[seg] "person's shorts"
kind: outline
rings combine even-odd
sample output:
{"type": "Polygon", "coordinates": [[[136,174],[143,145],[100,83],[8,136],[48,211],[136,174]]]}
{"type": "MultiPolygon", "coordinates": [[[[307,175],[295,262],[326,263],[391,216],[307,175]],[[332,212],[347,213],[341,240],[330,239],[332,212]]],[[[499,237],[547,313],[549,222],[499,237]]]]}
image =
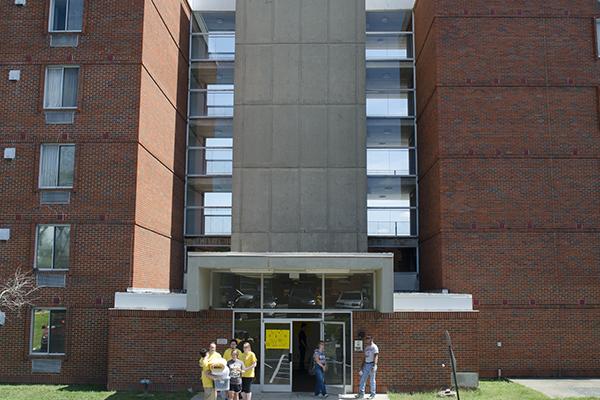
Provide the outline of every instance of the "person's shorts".
{"type": "Polygon", "coordinates": [[[242,392],[245,393],[251,393],[251,387],[253,379],[254,378],[244,378],[243,376],[242,381],[242,392]]]}
{"type": "Polygon", "coordinates": [[[242,390],[242,385],[240,384],[236,384],[230,383],[230,388],[229,390],[235,393],[240,393],[242,390]]]}

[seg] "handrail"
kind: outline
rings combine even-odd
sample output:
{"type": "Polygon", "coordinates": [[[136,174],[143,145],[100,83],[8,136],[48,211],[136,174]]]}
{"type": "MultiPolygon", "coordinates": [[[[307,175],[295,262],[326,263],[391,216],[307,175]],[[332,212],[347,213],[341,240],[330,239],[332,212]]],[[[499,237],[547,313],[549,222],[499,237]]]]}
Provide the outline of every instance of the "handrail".
{"type": "Polygon", "coordinates": [[[271,385],[273,382],[280,370],[283,362],[283,360],[286,356],[286,354],[282,354],[280,358],[276,368],[269,382],[271,385]]]}

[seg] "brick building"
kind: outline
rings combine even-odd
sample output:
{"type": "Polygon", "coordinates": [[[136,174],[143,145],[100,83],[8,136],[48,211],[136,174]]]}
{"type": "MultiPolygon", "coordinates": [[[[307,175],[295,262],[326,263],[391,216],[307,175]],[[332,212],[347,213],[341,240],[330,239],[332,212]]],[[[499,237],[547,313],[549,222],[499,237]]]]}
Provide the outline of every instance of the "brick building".
{"type": "Polygon", "coordinates": [[[296,337],[303,324],[312,342],[324,338],[332,366],[327,379],[334,390],[355,390],[361,353],[353,347],[371,333],[382,350],[379,382],[383,390],[410,390],[442,387],[449,384],[444,331],[452,333],[460,371],[483,376],[599,376],[600,146],[597,2],[593,0],[500,1],[400,0],[152,0],[112,1],[56,0],[20,2],[1,3],[0,86],[0,146],[5,156],[0,161],[0,280],[8,279],[17,268],[33,272],[40,288],[33,308],[11,315],[0,329],[0,382],[100,383],[116,389],[137,388],[144,377],[164,391],[198,386],[197,354],[211,341],[233,337],[251,342],[260,360],[256,381],[264,391],[310,390],[310,377],[302,374],[296,337]],[[287,331],[288,349],[268,344],[271,330],[287,331]]]}

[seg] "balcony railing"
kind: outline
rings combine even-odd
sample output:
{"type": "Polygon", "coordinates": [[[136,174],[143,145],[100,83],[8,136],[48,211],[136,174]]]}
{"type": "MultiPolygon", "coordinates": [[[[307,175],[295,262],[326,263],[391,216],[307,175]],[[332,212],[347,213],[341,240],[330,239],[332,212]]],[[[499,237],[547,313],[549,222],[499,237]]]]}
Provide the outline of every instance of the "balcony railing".
{"type": "Polygon", "coordinates": [[[232,219],[230,207],[188,207],[186,211],[186,235],[191,236],[231,236],[231,231],[232,219]]]}
{"type": "Polygon", "coordinates": [[[377,60],[409,60],[413,59],[413,52],[412,33],[408,32],[384,33],[386,32],[374,32],[366,34],[366,61],[377,60]]]}
{"type": "Polygon", "coordinates": [[[234,112],[234,91],[232,85],[225,85],[232,87],[222,88],[190,90],[190,118],[201,117],[232,117],[234,112]]]}
{"type": "Polygon", "coordinates": [[[396,237],[408,237],[417,235],[417,218],[416,207],[377,208],[369,207],[367,211],[367,232],[369,236],[396,237]]]}
{"type": "Polygon", "coordinates": [[[233,164],[231,147],[190,147],[188,150],[188,176],[228,176],[232,175],[232,168],[233,164]]]}
{"type": "Polygon", "coordinates": [[[213,32],[209,33],[196,33],[192,34],[191,59],[194,61],[234,60],[235,56],[235,32],[213,32]]]}

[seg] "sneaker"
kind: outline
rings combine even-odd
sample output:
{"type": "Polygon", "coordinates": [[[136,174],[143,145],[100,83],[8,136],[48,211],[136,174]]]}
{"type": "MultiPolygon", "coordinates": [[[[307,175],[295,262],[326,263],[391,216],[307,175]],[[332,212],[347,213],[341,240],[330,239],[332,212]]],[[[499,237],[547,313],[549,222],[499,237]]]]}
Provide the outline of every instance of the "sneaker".
{"type": "Polygon", "coordinates": [[[360,393],[359,393],[354,397],[357,399],[362,399],[364,396],[364,394],[360,393]]]}
{"type": "Polygon", "coordinates": [[[314,394],[314,397],[317,398],[321,395],[319,394],[314,394]]]}
{"type": "Polygon", "coordinates": [[[329,395],[330,394],[323,394],[323,398],[327,398],[329,395]]]}
{"type": "Polygon", "coordinates": [[[373,399],[377,396],[376,395],[375,393],[371,393],[369,396],[369,399],[373,399]]]}

